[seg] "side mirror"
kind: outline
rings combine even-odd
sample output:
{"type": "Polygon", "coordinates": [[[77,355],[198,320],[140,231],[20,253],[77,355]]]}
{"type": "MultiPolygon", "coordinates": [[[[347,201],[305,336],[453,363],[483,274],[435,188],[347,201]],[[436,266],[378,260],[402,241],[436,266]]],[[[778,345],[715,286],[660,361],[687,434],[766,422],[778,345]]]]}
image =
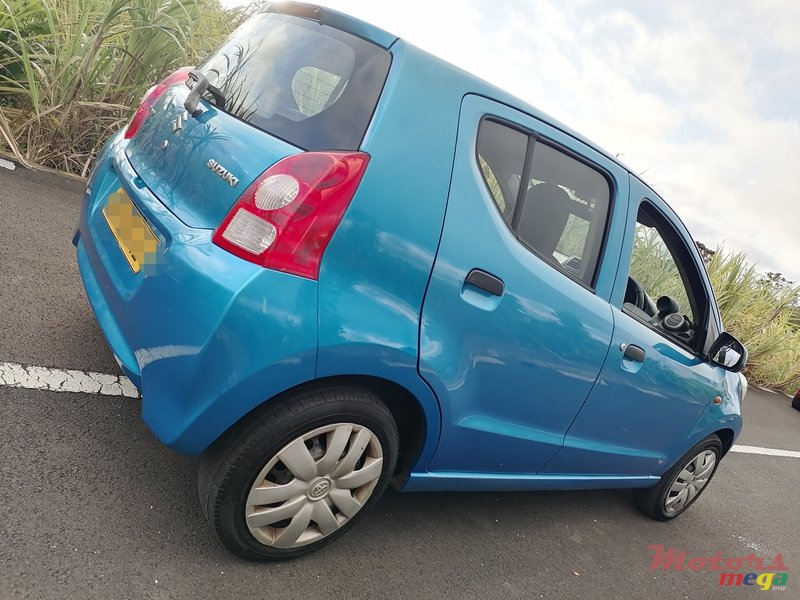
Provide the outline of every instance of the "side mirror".
{"type": "Polygon", "coordinates": [[[745,366],[748,359],[748,353],[743,344],[728,332],[722,332],[714,342],[711,347],[708,354],[709,361],[713,364],[732,372],[740,372],[745,366]]]}

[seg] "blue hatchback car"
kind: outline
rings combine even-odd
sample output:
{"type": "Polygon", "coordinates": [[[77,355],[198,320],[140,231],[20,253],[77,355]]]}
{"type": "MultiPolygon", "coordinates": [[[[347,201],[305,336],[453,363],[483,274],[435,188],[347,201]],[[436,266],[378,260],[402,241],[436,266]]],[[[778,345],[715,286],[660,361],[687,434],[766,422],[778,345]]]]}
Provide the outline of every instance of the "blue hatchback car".
{"type": "Polygon", "coordinates": [[[74,242],[83,283],[98,321],[122,369],[141,391],[143,419],[162,442],[185,454],[202,454],[198,485],[202,510],[224,546],[250,560],[288,559],[317,549],[345,533],[389,485],[408,491],[633,488],[637,505],[654,519],[670,520],[696,501],[740,431],[746,349],[724,329],[704,266],[687,229],[660,196],[611,156],[571,130],[510,95],[366,23],[329,9],[302,4],[266,5],[199,67],[181,69],[148,92],[128,126],[109,140],[91,176],[74,242]]]}

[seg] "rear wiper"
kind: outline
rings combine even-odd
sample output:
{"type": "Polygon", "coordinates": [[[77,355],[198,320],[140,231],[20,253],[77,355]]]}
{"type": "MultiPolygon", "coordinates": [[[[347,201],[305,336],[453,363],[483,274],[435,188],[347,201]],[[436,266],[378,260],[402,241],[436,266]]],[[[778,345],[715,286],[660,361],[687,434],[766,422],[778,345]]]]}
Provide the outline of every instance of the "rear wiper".
{"type": "Polygon", "coordinates": [[[191,90],[184,103],[184,107],[191,116],[196,117],[203,113],[199,106],[199,101],[206,93],[211,95],[214,104],[221,110],[225,110],[225,97],[220,89],[210,84],[204,73],[197,70],[191,70],[187,78],[187,83],[191,90]],[[189,84],[188,80],[192,80],[194,84],[189,84]]]}

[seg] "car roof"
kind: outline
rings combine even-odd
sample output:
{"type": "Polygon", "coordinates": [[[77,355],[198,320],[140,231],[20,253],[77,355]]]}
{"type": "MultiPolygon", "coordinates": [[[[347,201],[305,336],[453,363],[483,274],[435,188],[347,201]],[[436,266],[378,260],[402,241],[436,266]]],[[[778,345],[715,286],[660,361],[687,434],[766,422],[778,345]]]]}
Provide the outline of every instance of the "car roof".
{"type": "Polygon", "coordinates": [[[465,93],[480,95],[525,113],[565,133],[598,152],[625,170],[638,179],[636,173],[628,166],[614,155],[572,128],[526,101],[468,71],[415,46],[404,39],[398,37],[407,45],[416,48],[430,60],[438,63],[445,68],[452,70],[462,81],[465,93]]]}
{"type": "Polygon", "coordinates": [[[465,94],[474,94],[481,95],[514,108],[550,125],[588,146],[619,166],[645,185],[656,195],[659,195],[628,166],[611,153],[565,124],[526,101],[475,75],[414,45],[406,40],[363,20],[332,8],[295,2],[281,2],[264,5],[263,12],[275,12],[316,19],[323,23],[343,30],[390,50],[395,45],[399,42],[416,49],[430,61],[460,80],[465,94]]]}

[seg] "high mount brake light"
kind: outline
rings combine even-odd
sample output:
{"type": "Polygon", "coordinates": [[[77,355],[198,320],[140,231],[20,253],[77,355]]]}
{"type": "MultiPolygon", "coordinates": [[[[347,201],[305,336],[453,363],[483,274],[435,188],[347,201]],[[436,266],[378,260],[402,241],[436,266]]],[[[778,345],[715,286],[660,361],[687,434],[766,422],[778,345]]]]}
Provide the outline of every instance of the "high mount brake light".
{"type": "Polygon", "coordinates": [[[317,280],[322,255],[344,214],[365,172],[369,159],[367,154],[359,152],[306,152],[284,158],[265,171],[246,189],[215,232],[213,238],[215,244],[244,259],[265,267],[317,280]]]}
{"type": "Polygon", "coordinates": [[[124,139],[130,139],[134,137],[149,116],[152,108],[162,95],[171,87],[177,84],[185,81],[193,67],[182,67],[171,74],[161,82],[147,91],[126,129],[124,135],[124,139]]]}

